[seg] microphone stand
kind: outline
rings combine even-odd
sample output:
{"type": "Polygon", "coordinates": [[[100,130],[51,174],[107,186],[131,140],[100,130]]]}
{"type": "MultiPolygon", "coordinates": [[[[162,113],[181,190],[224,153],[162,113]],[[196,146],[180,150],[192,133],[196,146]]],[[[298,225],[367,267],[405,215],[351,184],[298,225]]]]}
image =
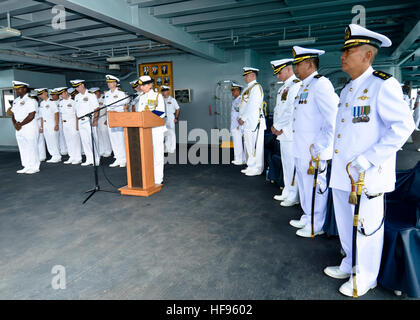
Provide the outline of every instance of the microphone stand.
{"type": "Polygon", "coordinates": [[[89,193],[88,197],[84,200],[82,204],[84,204],[97,192],[101,191],[106,192],[113,193],[112,191],[102,190],[100,187],[99,182],[98,171],[98,167],[96,163],[95,150],[95,145],[93,131],[93,124],[95,112],[96,113],[103,109],[113,105],[117,103],[131,98],[137,94],[133,94],[114,102],[108,105],[105,105],[99,108],[92,112],[86,114],[80,117],[78,117],[78,120],[83,119],[81,118],[89,117],[90,129],[91,133],[92,147],[93,160],[94,174],[95,185],[94,188],[87,191],[84,193],[89,193]]]}

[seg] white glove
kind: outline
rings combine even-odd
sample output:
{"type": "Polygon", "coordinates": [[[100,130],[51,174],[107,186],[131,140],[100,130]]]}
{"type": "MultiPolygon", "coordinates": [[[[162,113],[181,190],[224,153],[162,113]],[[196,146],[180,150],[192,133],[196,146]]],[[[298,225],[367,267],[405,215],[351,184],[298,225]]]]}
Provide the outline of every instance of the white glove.
{"type": "Polygon", "coordinates": [[[372,165],[364,156],[360,155],[359,156],[352,160],[351,163],[350,167],[354,168],[359,174],[369,169],[372,165]]]}
{"type": "Polygon", "coordinates": [[[311,155],[314,159],[318,157],[321,151],[319,147],[315,144],[311,147],[313,148],[310,148],[311,155]]]}

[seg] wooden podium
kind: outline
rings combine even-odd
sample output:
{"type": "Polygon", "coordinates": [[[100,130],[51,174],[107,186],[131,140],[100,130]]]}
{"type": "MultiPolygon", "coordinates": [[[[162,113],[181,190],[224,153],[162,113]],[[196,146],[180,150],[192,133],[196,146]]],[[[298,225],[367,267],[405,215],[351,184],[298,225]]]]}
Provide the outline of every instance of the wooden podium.
{"type": "Polygon", "coordinates": [[[162,184],[156,185],[154,179],[154,166],[153,151],[152,128],[165,125],[165,120],[157,116],[150,111],[136,112],[116,112],[110,111],[108,113],[109,127],[123,127],[125,134],[125,141],[127,164],[127,179],[128,185],[119,189],[122,195],[126,195],[143,196],[147,197],[161,190],[162,184]]]}

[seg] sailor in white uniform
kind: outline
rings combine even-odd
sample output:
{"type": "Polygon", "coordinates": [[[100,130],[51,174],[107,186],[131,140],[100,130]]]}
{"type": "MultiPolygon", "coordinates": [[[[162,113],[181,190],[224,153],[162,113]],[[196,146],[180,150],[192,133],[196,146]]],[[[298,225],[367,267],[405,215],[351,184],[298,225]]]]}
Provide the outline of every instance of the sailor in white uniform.
{"type": "MultiPolygon", "coordinates": [[[[141,76],[138,81],[140,88],[143,93],[139,98],[138,104],[136,108],[136,112],[140,112],[148,110],[165,119],[165,105],[164,100],[161,94],[153,90],[153,85],[154,81],[148,76],[141,76]]],[[[154,176],[155,184],[162,184],[164,175],[164,135],[166,130],[167,130],[165,125],[152,128],[153,149],[154,169],[154,176]]]]}
{"type": "MultiPolygon", "coordinates": [[[[43,133],[39,133],[38,142],[38,147],[40,163],[46,160],[46,148],[45,139],[43,133]]],[[[40,131],[41,124],[41,120],[39,112],[39,103],[38,96],[36,92],[29,94],[30,98],[32,98],[36,103],[36,114],[35,119],[37,123],[38,127],[38,131],[40,131]]]]}
{"type": "Polygon", "coordinates": [[[242,94],[240,110],[240,117],[237,122],[244,127],[244,135],[245,147],[248,155],[247,162],[247,168],[241,171],[243,173],[248,176],[253,176],[262,175],[264,168],[264,132],[266,128],[266,124],[263,110],[264,96],[263,90],[261,86],[257,81],[259,69],[248,67],[243,67],[243,73],[244,79],[247,85],[242,94]]]}
{"type": "Polygon", "coordinates": [[[295,166],[293,152],[293,135],[292,131],[293,115],[295,98],[299,91],[301,82],[293,73],[292,63],[295,59],[276,60],[271,62],[274,72],[278,79],[284,83],[282,87],[279,88],[277,96],[276,106],[274,110],[272,132],[276,136],[280,143],[280,150],[283,172],[284,188],[282,194],[273,196],[275,200],[282,201],[279,205],[286,207],[292,206],[299,203],[297,180],[295,176],[295,166]]]}
{"type": "Polygon", "coordinates": [[[63,125],[62,116],[61,105],[60,103],[61,99],[59,94],[57,91],[58,88],[53,88],[55,89],[50,90],[50,94],[51,100],[56,101],[59,112],[59,147],[61,155],[67,155],[68,153],[67,147],[63,130],[63,125]]]}
{"type": "Polygon", "coordinates": [[[72,85],[76,89],[78,93],[75,98],[74,108],[75,108],[77,122],[77,129],[79,132],[86,158],[86,161],[80,165],[85,166],[94,165],[92,138],[92,134],[93,134],[95,158],[95,164],[99,166],[100,158],[98,147],[97,125],[98,119],[98,112],[93,113],[92,122],[90,124],[90,118],[86,115],[98,110],[99,106],[98,100],[94,94],[89,93],[85,86],[85,81],[79,79],[70,81],[72,85]]]}
{"type": "MultiPolygon", "coordinates": [[[[346,30],[341,62],[342,70],[348,74],[351,79],[341,92],[336,128],[330,185],[333,191],[334,209],[341,245],[346,254],[339,266],[328,267],[323,271],[333,278],[348,279],[352,271],[352,260],[353,220],[355,205],[348,202],[352,189],[351,181],[346,169],[348,164],[350,174],[357,183],[360,173],[365,173],[359,209],[359,223],[355,225],[358,229],[356,239],[356,273],[357,295],[360,296],[375,287],[380,266],[384,233],[383,221],[384,213],[384,202],[383,193],[394,191],[396,176],[395,170],[397,150],[403,145],[414,129],[413,119],[408,106],[404,100],[402,91],[398,81],[390,75],[380,71],[375,71],[371,66],[380,47],[391,47],[391,40],[385,36],[352,23],[346,30]]],[[[340,287],[339,291],[346,296],[353,296],[353,284],[351,278],[340,287]]]]}
{"type": "Polygon", "coordinates": [[[103,108],[104,109],[99,110],[99,114],[97,130],[99,142],[98,143],[99,152],[100,156],[105,157],[110,157],[112,153],[112,149],[107,122],[107,108],[104,108],[104,97],[98,87],[95,87],[88,90],[90,93],[95,94],[98,100],[99,104],[99,108],[103,108]]]}
{"type": "Polygon", "coordinates": [[[28,96],[29,86],[27,83],[17,81],[13,81],[13,87],[18,97],[13,101],[13,105],[11,109],[13,124],[16,130],[16,138],[20,154],[23,169],[17,171],[18,174],[33,174],[39,172],[39,168],[40,164],[38,148],[38,140],[39,132],[38,125],[35,118],[36,112],[36,101],[28,96]]]}
{"type": "Polygon", "coordinates": [[[170,95],[170,86],[161,85],[161,92],[164,99],[165,104],[166,116],[166,126],[167,130],[165,134],[164,140],[165,146],[164,145],[165,152],[172,153],[176,152],[176,133],[175,126],[178,122],[178,120],[180,113],[180,108],[175,98],[170,95]]]}
{"type": "MultiPolygon", "coordinates": [[[[106,105],[111,105],[107,109],[107,111],[122,112],[128,112],[128,107],[129,99],[121,100],[127,97],[127,96],[122,90],[117,87],[120,81],[117,77],[110,75],[106,75],[106,80],[109,90],[105,92],[104,103],[106,105]]],[[[108,166],[113,167],[126,167],[126,154],[125,145],[124,128],[120,127],[116,128],[111,128],[108,123],[109,136],[114,154],[115,161],[108,166]]]]}
{"type": "Polygon", "coordinates": [[[238,165],[242,165],[246,163],[245,150],[243,139],[244,131],[243,126],[238,123],[238,120],[240,116],[241,97],[241,93],[244,87],[238,83],[232,82],[231,89],[233,98],[231,112],[231,124],[230,128],[234,149],[234,159],[231,164],[238,165]]]}
{"type": "Polygon", "coordinates": [[[141,90],[138,82],[138,78],[130,82],[130,84],[135,92],[136,94],[134,98],[131,102],[131,110],[129,111],[135,112],[138,101],[140,96],[143,92],[141,90]]]}
{"type": "Polygon", "coordinates": [[[55,89],[60,96],[60,108],[62,117],[63,127],[63,132],[68,150],[69,158],[64,164],[70,164],[77,165],[82,163],[81,145],[81,141],[79,132],[77,129],[76,112],[74,106],[75,102],[71,99],[66,87],[65,87],[55,89]]]}
{"type": "Polygon", "coordinates": [[[46,163],[56,163],[61,162],[61,156],[59,146],[59,117],[58,102],[49,99],[48,90],[45,88],[41,88],[39,89],[35,89],[41,101],[39,105],[39,111],[41,120],[40,133],[43,133],[44,135],[47,147],[49,154],[53,157],[46,163]]]}
{"type": "Polygon", "coordinates": [[[299,188],[300,203],[304,213],[299,220],[291,220],[290,224],[298,229],[296,235],[303,237],[310,237],[320,235],[324,233],[322,229],[325,221],[328,195],[328,188],[326,179],[327,161],[332,158],[335,124],[339,99],[330,80],[323,76],[318,74],[319,56],[326,52],[322,50],[310,49],[294,46],[293,51],[295,71],[296,76],[302,81],[297,97],[295,98],[292,130],[294,143],[293,154],[295,158],[296,176],[299,188]],[[319,167],[318,171],[315,198],[313,196],[315,177],[308,168],[313,168],[315,173],[316,161],[311,162],[312,159],[319,159],[319,167]],[[313,212],[311,206],[315,200],[313,212]]]}

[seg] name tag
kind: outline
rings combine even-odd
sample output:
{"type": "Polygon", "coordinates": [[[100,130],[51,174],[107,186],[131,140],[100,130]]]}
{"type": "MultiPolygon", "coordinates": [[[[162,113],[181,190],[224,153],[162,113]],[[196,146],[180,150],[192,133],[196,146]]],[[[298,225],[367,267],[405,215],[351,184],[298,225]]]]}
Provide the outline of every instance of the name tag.
{"type": "Polygon", "coordinates": [[[90,100],[86,97],[82,100],[86,102],[90,100]]]}
{"type": "Polygon", "coordinates": [[[19,104],[24,105],[26,103],[23,101],[19,104]]]}

